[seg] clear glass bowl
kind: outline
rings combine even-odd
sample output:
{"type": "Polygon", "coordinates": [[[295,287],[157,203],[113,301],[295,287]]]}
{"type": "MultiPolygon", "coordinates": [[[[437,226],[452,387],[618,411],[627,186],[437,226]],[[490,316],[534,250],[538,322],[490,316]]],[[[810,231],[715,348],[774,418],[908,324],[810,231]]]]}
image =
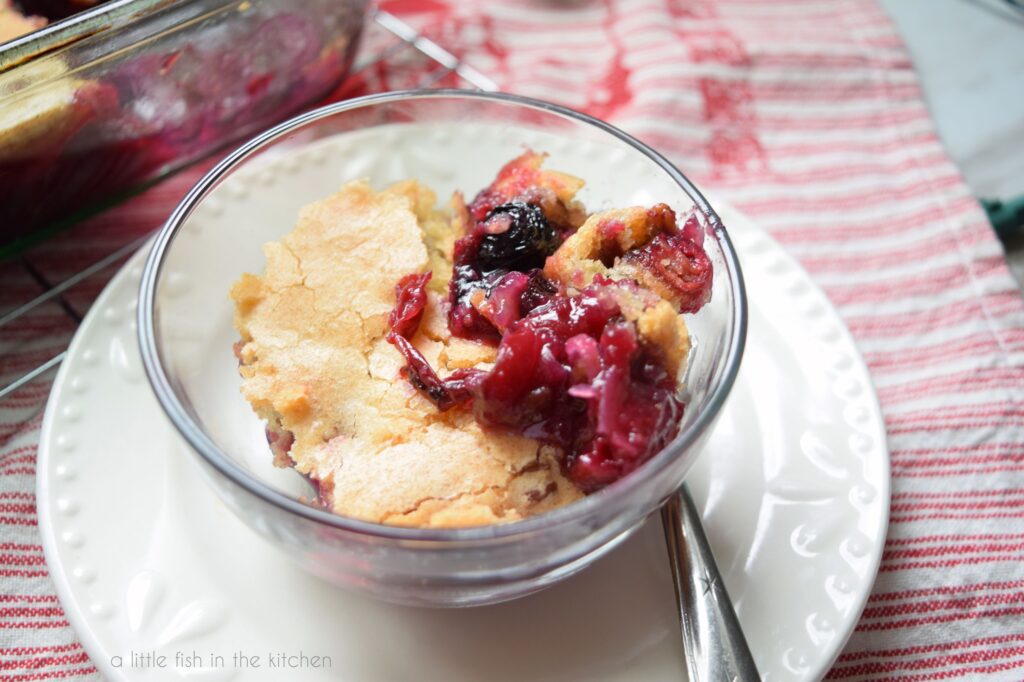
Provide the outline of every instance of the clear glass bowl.
{"type": "Polygon", "coordinates": [[[650,148],[608,124],[558,106],[511,95],[456,91],[413,91],[370,96],[325,107],[271,129],[232,153],[189,192],[157,237],[141,280],[138,325],[143,361],[157,399],[200,462],[212,487],[243,521],[313,573],[339,584],[394,602],[441,606],[459,606],[498,602],[530,593],[580,570],[622,540],[681,486],[735,380],[745,339],[746,305],[740,270],[725,228],[702,195],[675,167],[650,148]],[[617,205],[667,203],[682,214],[694,210],[706,222],[706,247],[715,268],[712,298],[703,310],[687,319],[695,342],[685,380],[688,405],[678,438],[641,468],[607,488],[552,512],[511,524],[444,530],[393,527],[334,515],[302,500],[311,493],[297,472],[273,468],[261,423],[240,394],[229,287],[242,273],[263,271],[262,244],[291,230],[300,207],[335,191],[345,181],[366,176],[376,188],[413,176],[433,187],[441,198],[458,187],[470,196],[487,183],[502,164],[527,146],[551,153],[546,166],[578,175],[588,182],[580,197],[591,210],[617,205]]]}

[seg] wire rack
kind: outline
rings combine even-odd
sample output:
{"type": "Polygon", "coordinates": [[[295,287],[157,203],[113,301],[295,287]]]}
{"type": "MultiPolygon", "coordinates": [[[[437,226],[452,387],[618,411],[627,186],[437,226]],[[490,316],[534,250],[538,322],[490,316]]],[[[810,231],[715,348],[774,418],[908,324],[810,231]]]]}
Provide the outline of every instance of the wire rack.
{"type": "MultiPolygon", "coordinates": [[[[104,286],[123,263],[149,240],[154,229],[125,243],[116,245],[105,255],[83,265],[70,274],[54,277],[33,258],[32,250],[3,267],[21,269],[20,276],[41,292],[12,309],[0,312],[0,332],[9,331],[21,323],[26,334],[14,334],[15,337],[31,336],[31,329],[25,329],[30,316],[48,309],[51,314],[41,316],[57,326],[60,348],[40,349],[35,353],[42,356],[28,364],[10,362],[10,356],[18,350],[19,343],[3,343],[0,350],[0,401],[48,375],[64,360],[67,344],[87,311],[104,286]]],[[[375,10],[368,20],[362,47],[347,81],[373,81],[370,89],[424,88],[445,86],[492,90],[498,89],[492,80],[390,13],[375,10]],[[373,76],[385,72],[397,75],[383,83],[373,76]]],[[[20,357],[33,356],[21,348],[20,357]]]]}

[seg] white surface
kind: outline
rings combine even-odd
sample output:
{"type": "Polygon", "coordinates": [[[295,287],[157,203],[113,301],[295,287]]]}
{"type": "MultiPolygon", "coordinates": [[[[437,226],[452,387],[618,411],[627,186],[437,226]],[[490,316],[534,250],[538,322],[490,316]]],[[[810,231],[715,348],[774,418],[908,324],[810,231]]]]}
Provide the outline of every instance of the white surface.
{"type": "MultiPolygon", "coordinates": [[[[244,527],[210,492],[163,417],[143,377],[134,339],[133,310],[142,254],[138,254],[111,283],[83,323],[56,380],[44,423],[38,463],[39,520],[48,563],[65,609],[95,664],[112,680],[137,677],[111,665],[113,655],[128,665],[132,651],[168,656],[166,669],[150,669],[144,679],[282,679],[283,671],[267,669],[270,652],[331,656],[330,670],[288,670],[287,679],[401,680],[406,679],[566,679],[677,680],[685,677],[665,552],[657,525],[649,525],[587,571],[541,593],[503,605],[458,611],[411,609],[380,604],[338,590],[303,573],[244,527]],[[223,656],[225,667],[197,671],[175,667],[175,653],[198,654],[207,667],[211,653],[223,656]],[[235,652],[261,657],[260,670],[233,669],[235,652]]],[[[689,478],[726,581],[766,680],[810,680],[823,674],[854,626],[877,571],[888,512],[888,460],[881,417],[865,368],[836,314],[806,275],[773,241],[728,208],[721,209],[740,250],[753,302],[747,355],[736,386],[709,447],[689,478]]]]}

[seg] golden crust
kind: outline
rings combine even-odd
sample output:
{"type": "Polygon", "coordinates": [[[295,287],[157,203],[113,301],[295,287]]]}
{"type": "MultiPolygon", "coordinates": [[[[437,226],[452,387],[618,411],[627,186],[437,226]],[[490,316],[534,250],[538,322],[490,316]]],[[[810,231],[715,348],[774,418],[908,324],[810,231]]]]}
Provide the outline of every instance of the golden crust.
{"type": "Polygon", "coordinates": [[[636,324],[639,335],[646,344],[659,352],[671,375],[677,376],[684,367],[691,346],[686,324],[675,303],[674,294],[647,272],[622,261],[621,256],[628,251],[645,245],[659,233],[675,231],[674,214],[666,207],[659,205],[653,208],[630,207],[595,213],[547,259],[544,270],[545,277],[559,282],[569,290],[579,290],[590,284],[598,274],[616,281],[637,281],[641,286],[635,289],[619,288],[616,295],[624,316],[636,324]]]}
{"type": "Polygon", "coordinates": [[[423,242],[427,249],[429,261],[429,269],[433,273],[428,288],[442,294],[447,292],[450,279],[454,245],[457,238],[456,233],[452,228],[452,222],[447,213],[436,209],[436,194],[425,186],[413,180],[405,180],[387,188],[384,192],[405,196],[411,203],[421,230],[423,242]]]}
{"type": "Polygon", "coordinates": [[[79,92],[86,93],[94,85],[66,75],[68,69],[64,63],[51,57],[38,62],[27,63],[0,75],[0,92],[14,92],[8,95],[17,103],[0,108],[0,159],[9,160],[28,158],[50,150],[81,122],[82,112],[73,105],[79,92]],[[36,83],[23,91],[24,83],[36,83]]]}
{"type": "Polygon", "coordinates": [[[550,279],[557,280],[570,287],[578,289],[588,286],[596,275],[610,276],[614,262],[627,251],[645,245],[657,234],[675,228],[674,222],[667,222],[665,214],[640,207],[629,207],[598,212],[590,216],[576,232],[569,237],[545,263],[544,274],[550,279]]]}
{"type": "Polygon", "coordinates": [[[650,346],[659,350],[670,376],[678,376],[685,365],[691,346],[688,330],[683,318],[667,300],[661,300],[658,304],[645,310],[634,320],[641,339],[650,346]]]}
{"type": "MultiPolygon", "coordinates": [[[[289,453],[297,470],[318,481],[336,513],[371,521],[428,527],[473,525],[517,520],[578,499],[582,495],[560,472],[556,457],[530,438],[482,431],[470,414],[455,410],[441,414],[400,376],[403,358],[385,339],[386,318],[394,303],[394,285],[402,276],[434,267],[435,275],[446,270],[433,264],[451,256],[429,190],[410,181],[375,194],[366,182],[353,182],[334,195],[304,208],[292,233],[264,247],[268,263],[262,276],[245,274],[232,289],[236,323],[244,343],[240,351],[243,394],[260,416],[296,437],[289,453]]],[[[442,295],[432,290],[420,331],[411,341],[434,366],[452,368],[477,364],[493,357],[493,349],[450,338],[444,320],[442,295]]]]}

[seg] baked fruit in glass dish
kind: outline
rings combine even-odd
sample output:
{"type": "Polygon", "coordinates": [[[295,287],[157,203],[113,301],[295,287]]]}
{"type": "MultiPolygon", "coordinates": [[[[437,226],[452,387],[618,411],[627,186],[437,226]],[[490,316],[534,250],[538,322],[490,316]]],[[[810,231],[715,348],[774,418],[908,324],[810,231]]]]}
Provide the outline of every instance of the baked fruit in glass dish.
{"type": "MultiPolygon", "coordinates": [[[[149,11],[124,3],[98,4],[83,15],[0,47],[0,259],[105,207],[226,145],[283,120],[328,95],[345,77],[354,56],[363,21],[365,0],[314,0],[298,3],[275,0],[195,0],[187,2],[150,3],[149,11]]],[[[37,17],[24,20],[0,0],[0,43],[45,21],[37,17]]],[[[61,8],[87,10],[88,2],[37,2],[23,8],[42,13],[61,8]]]]}
{"type": "Polygon", "coordinates": [[[583,180],[542,168],[544,156],[529,150],[507,163],[468,205],[456,191],[447,210],[437,210],[433,191],[412,179],[376,192],[363,180],[352,181],[332,196],[302,208],[295,230],[264,247],[268,261],[263,275],[244,274],[232,288],[244,396],[267,423],[267,437],[279,465],[295,467],[316,486],[318,504],[336,513],[385,524],[433,527],[457,527],[516,521],[568,504],[630,473],[673,440],[684,411],[678,384],[691,343],[682,313],[696,313],[711,296],[712,266],[703,248],[704,233],[693,214],[681,224],[667,204],[606,210],[590,215],[576,197],[583,180]]]}
{"type": "Polygon", "coordinates": [[[217,493],[243,521],[310,571],[344,586],[400,603],[458,606],[498,602],[536,591],[585,567],[627,536],[680,487],[733,383],[742,353],[746,315],[741,275],[725,229],[707,202],[683,175],[655,151],[603,122],[551,104],[509,95],[454,91],[381,94],[329,106],[272,129],[230,155],[188,194],[157,238],[142,277],[138,322],[143,361],[155,395],[217,493]]]}

